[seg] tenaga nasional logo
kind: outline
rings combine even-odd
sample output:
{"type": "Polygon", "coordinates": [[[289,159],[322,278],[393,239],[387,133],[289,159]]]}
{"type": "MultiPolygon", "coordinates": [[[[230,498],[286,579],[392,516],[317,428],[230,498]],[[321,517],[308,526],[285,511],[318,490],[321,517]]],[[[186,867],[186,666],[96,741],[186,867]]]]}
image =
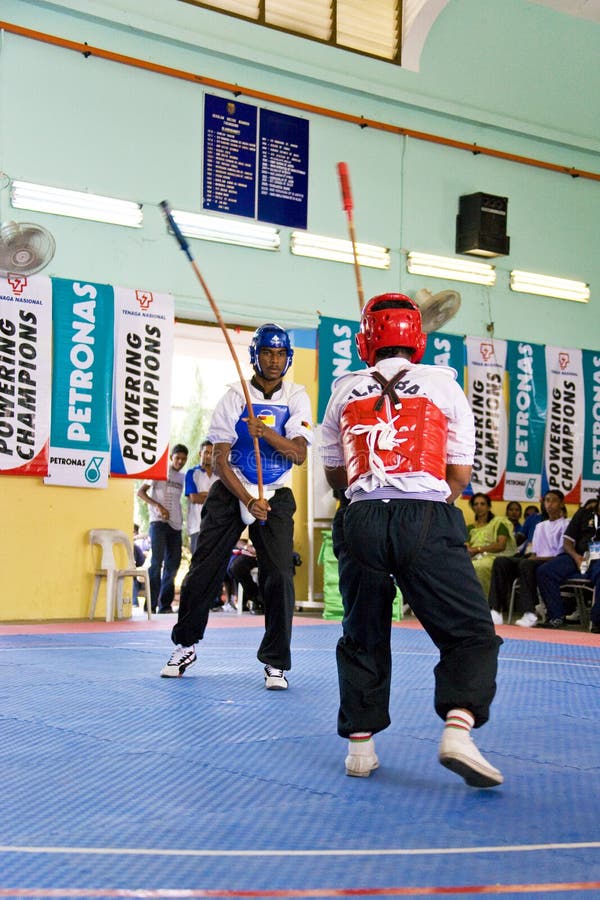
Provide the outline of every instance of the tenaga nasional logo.
{"type": "Polygon", "coordinates": [[[12,275],[9,274],[7,278],[8,283],[12,290],[13,294],[18,295],[22,295],[28,283],[28,279],[24,276],[12,275]]]}
{"type": "Polygon", "coordinates": [[[141,309],[145,311],[149,309],[150,306],[154,299],[152,292],[140,290],[136,290],[135,293],[136,299],[141,309]]]}

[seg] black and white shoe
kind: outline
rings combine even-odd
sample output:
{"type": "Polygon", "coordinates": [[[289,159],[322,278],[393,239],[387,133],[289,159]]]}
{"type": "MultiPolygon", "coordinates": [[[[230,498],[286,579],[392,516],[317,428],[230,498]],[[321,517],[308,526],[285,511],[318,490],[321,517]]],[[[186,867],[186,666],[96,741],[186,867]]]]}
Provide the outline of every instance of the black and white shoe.
{"type": "Polygon", "coordinates": [[[268,690],[286,690],[288,687],[288,682],[282,669],[275,668],[269,665],[265,665],[264,669],[265,687],[268,690]]]}
{"type": "Polygon", "coordinates": [[[181,677],[187,668],[194,664],[197,658],[194,645],[186,647],[182,647],[181,645],[177,645],[166,665],[162,668],[160,673],[161,677],[181,677]]]}

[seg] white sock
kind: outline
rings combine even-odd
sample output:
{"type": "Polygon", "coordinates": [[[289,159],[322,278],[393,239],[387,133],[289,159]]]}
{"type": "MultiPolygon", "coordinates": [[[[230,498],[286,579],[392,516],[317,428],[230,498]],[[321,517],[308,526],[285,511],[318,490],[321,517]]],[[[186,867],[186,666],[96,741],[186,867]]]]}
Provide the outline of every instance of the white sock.
{"type": "Polygon", "coordinates": [[[368,741],[372,736],[372,732],[357,732],[349,734],[349,739],[351,742],[355,742],[359,743],[368,741]]]}
{"type": "Polygon", "coordinates": [[[445,722],[445,726],[448,728],[453,728],[470,733],[471,730],[474,724],[474,718],[469,711],[462,709],[452,709],[447,714],[445,722]]]}

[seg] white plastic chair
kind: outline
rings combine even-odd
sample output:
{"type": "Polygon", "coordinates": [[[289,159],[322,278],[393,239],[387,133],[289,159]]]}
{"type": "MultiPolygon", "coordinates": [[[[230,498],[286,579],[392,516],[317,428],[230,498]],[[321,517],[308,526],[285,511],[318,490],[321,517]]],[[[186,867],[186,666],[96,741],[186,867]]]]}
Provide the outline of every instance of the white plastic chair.
{"type": "Polygon", "coordinates": [[[584,576],[576,576],[564,582],[561,586],[561,597],[565,598],[571,596],[575,601],[577,610],[579,613],[581,626],[587,631],[590,624],[590,612],[594,603],[595,593],[594,585],[588,577],[584,576]]]}
{"type": "MultiPolygon", "coordinates": [[[[242,615],[243,611],[244,593],[242,584],[238,582],[237,603],[237,611],[238,615],[242,615]]],[[[258,567],[254,567],[250,572],[252,579],[258,584],[258,567]]]]}
{"type": "Polygon", "coordinates": [[[93,620],[102,577],[106,579],[106,622],[113,621],[116,609],[116,617],[121,620],[123,609],[123,579],[127,577],[140,578],[144,580],[144,589],[148,619],[152,618],[149,575],[146,569],[136,567],[131,542],[129,538],[124,532],[117,529],[93,529],[88,533],[93,552],[95,544],[101,548],[100,566],[96,568],[94,578],[94,585],[90,608],[89,618],[93,620]],[[122,546],[126,556],[128,568],[118,568],[115,556],[115,550],[116,546],[122,546]]]}

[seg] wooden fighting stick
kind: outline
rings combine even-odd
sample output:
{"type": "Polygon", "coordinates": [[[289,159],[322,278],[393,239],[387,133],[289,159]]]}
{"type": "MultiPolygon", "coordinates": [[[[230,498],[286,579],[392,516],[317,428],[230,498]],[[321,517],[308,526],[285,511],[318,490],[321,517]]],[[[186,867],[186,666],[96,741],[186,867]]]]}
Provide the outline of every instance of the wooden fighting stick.
{"type": "Polygon", "coordinates": [[[347,216],[349,234],[353,250],[354,264],[359,304],[359,313],[361,313],[364,306],[364,294],[356,244],[353,216],[353,201],[350,183],[348,167],[345,162],[338,162],[337,168],[342,196],[343,206],[347,216]]]}
{"type": "MultiPolygon", "coordinates": [[[[243,374],[236,351],[216,303],[208,287],[192,254],[188,243],[177,224],[167,201],[161,201],[160,206],[167,221],[181,249],[185,254],[189,261],[203,290],[225,339],[239,377],[247,406],[249,419],[255,417],[247,383],[243,374]]],[[[258,436],[253,438],[253,447],[256,461],[257,481],[259,499],[263,499],[263,479],[258,436]]]]}

